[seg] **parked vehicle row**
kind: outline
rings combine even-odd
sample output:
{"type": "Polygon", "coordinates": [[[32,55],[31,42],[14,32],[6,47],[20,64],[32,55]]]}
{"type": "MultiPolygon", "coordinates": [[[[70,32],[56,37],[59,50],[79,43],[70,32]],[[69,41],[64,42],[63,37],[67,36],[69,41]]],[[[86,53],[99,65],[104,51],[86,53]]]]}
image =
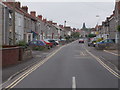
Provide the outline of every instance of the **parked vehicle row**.
{"type": "Polygon", "coordinates": [[[88,46],[90,46],[94,47],[98,49],[103,49],[109,46],[110,45],[115,44],[114,39],[107,39],[99,41],[92,39],[94,40],[92,40],[88,42],[88,46]]]}
{"type": "Polygon", "coordinates": [[[49,49],[55,46],[59,45],[60,40],[54,39],[45,39],[43,40],[34,40],[28,43],[29,46],[32,47],[44,47],[49,49]]]}

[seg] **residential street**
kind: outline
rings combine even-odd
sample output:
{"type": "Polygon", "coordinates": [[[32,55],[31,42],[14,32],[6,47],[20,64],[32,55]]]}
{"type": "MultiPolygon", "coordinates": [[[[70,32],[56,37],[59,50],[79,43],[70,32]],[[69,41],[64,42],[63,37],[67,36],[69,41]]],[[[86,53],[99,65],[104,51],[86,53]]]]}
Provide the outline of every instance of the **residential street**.
{"type": "Polygon", "coordinates": [[[81,0],[68,1],[62,0],[55,1],[49,0],[44,0],[44,2],[37,0],[30,0],[29,2],[21,0],[0,0],[0,40],[0,51],[1,55],[0,56],[1,60],[0,67],[0,77],[2,78],[0,86],[0,89],[4,90],[15,89],[39,89],[45,88],[50,89],[66,89],[77,90],[82,88],[89,89],[98,89],[118,90],[120,86],[119,82],[120,76],[120,14],[120,0],[105,0],[101,1],[95,0],[87,0],[84,2],[81,0]]]}
{"type": "MultiPolygon", "coordinates": [[[[10,87],[15,88],[118,88],[118,78],[116,77],[112,74],[106,69],[93,57],[87,52],[85,48],[89,48],[83,44],[79,44],[77,40],[76,42],[69,44],[61,48],[56,54],[52,56],[42,65],[35,70],[36,71],[31,72],[31,74],[26,74],[29,75],[25,78],[22,77],[23,80],[18,80],[17,82],[10,86],[10,87]]],[[[100,54],[96,55],[99,56],[99,55],[100,54]]]]}

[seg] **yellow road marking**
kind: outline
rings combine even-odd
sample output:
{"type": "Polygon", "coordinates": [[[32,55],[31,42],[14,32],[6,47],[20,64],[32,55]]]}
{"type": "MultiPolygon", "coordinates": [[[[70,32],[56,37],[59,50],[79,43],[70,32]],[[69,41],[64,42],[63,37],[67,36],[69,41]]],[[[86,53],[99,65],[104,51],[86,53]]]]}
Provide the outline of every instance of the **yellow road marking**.
{"type": "Polygon", "coordinates": [[[107,65],[100,59],[94,55],[85,48],[86,51],[93,57],[105,68],[111,73],[115,76],[120,79],[120,75],[112,69],[107,65]]]}
{"type": "Polygon", "coordinates": [[[47,61],[49,60],[47,59],[49,59],[53,56],[64,47],[60,47],[59,49],[55,51],[52,55],[48,57],[41,62],[32,67],[32,68],[23,74],[9,85],[5,88],[13,88],[15,86],[26,77],[31,73],[36,70],[36,69],[42,65],[47,61]]]}
{"type": "Polygon", "coordinates": [[[23,74],[14,81],[9,85],[6,87],[4,88],[7,89],[5,88],[9,89],[14,87],[15,86],[26,77],[31,73],[34,71],[46,62],[59,51],[63,48],[75,42],[77,41],[75,41],[71,43],[63,46],[58,49],[53,53],[49,56],[39,63],[35,65],[30,69],[23,74]]]}

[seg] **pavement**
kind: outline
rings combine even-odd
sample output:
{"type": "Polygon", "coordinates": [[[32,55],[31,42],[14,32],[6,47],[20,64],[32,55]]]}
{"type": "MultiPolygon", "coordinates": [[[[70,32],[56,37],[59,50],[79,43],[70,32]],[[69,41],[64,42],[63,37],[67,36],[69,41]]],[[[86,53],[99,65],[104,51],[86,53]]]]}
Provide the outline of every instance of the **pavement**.
{"type": "Polygon", "coordinates": [[[38,62],[44,60],[42,59],[46,58],[46,56],[53,52],[55,50],[59,48],[61,46],[56,46],[56,47],[49,49],[51,50],[43,51],[32,51],[33,57],[32,59],[19,62],[18,64],[14,65],[4,68],[2,68],[2,81],[4,84],[4,82],[13,78],[17,75],[21,73],[32,66],[38,62]]]}
{"type": "MultiPolygon", "coordinates": [[[[109,58],[112,58],[112,56],[109,54],[105,52],[104,54],[102,54],[104,51],[101,51],[101,52],[99,51],[100,53],[98,53],[98,50],[96,54],[94,48],[87,47],[85,44],[78,44],[78,41],[74,42],[73,43],[69,44],[68,45],[61,47],[55,51],[55,52],[43,60],[43,61],[36,64],[37,64],[26,71],[15,77],[16,77],[4,85],[2,86],[7,88],[73,88],[75,90],[75,88],[118,88],[118,81],[119,80],[116,74],[113,70],[110,69],[107,65],[102,62],[102,60],[99,59],[99,57],[102,54],[103,57],[107,60],[108,56],[109,58]],[[106,53],[106,57],[103,56],[106,53]]],[[[115,58],[114,56],[113,58],[115,58]]]]}

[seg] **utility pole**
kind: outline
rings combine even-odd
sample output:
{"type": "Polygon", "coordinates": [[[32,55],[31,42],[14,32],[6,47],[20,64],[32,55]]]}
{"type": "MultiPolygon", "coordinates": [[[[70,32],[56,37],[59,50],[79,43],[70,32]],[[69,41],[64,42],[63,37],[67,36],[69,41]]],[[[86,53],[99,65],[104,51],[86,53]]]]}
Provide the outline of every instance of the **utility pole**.
{"type": "Polygon", "coordinates": [[[64,37],[66,35],[65,30],[66,25],[66,21],[64,21],[64,37]]]}
{"type": "Polygon", "coordinates": [[[17,44],[16,43],[16,39],[15,32],[15,8],[16,4],[14,0],[13,2],[13,17],[12,15],[13,21],[13,45],[17,44]]]}

